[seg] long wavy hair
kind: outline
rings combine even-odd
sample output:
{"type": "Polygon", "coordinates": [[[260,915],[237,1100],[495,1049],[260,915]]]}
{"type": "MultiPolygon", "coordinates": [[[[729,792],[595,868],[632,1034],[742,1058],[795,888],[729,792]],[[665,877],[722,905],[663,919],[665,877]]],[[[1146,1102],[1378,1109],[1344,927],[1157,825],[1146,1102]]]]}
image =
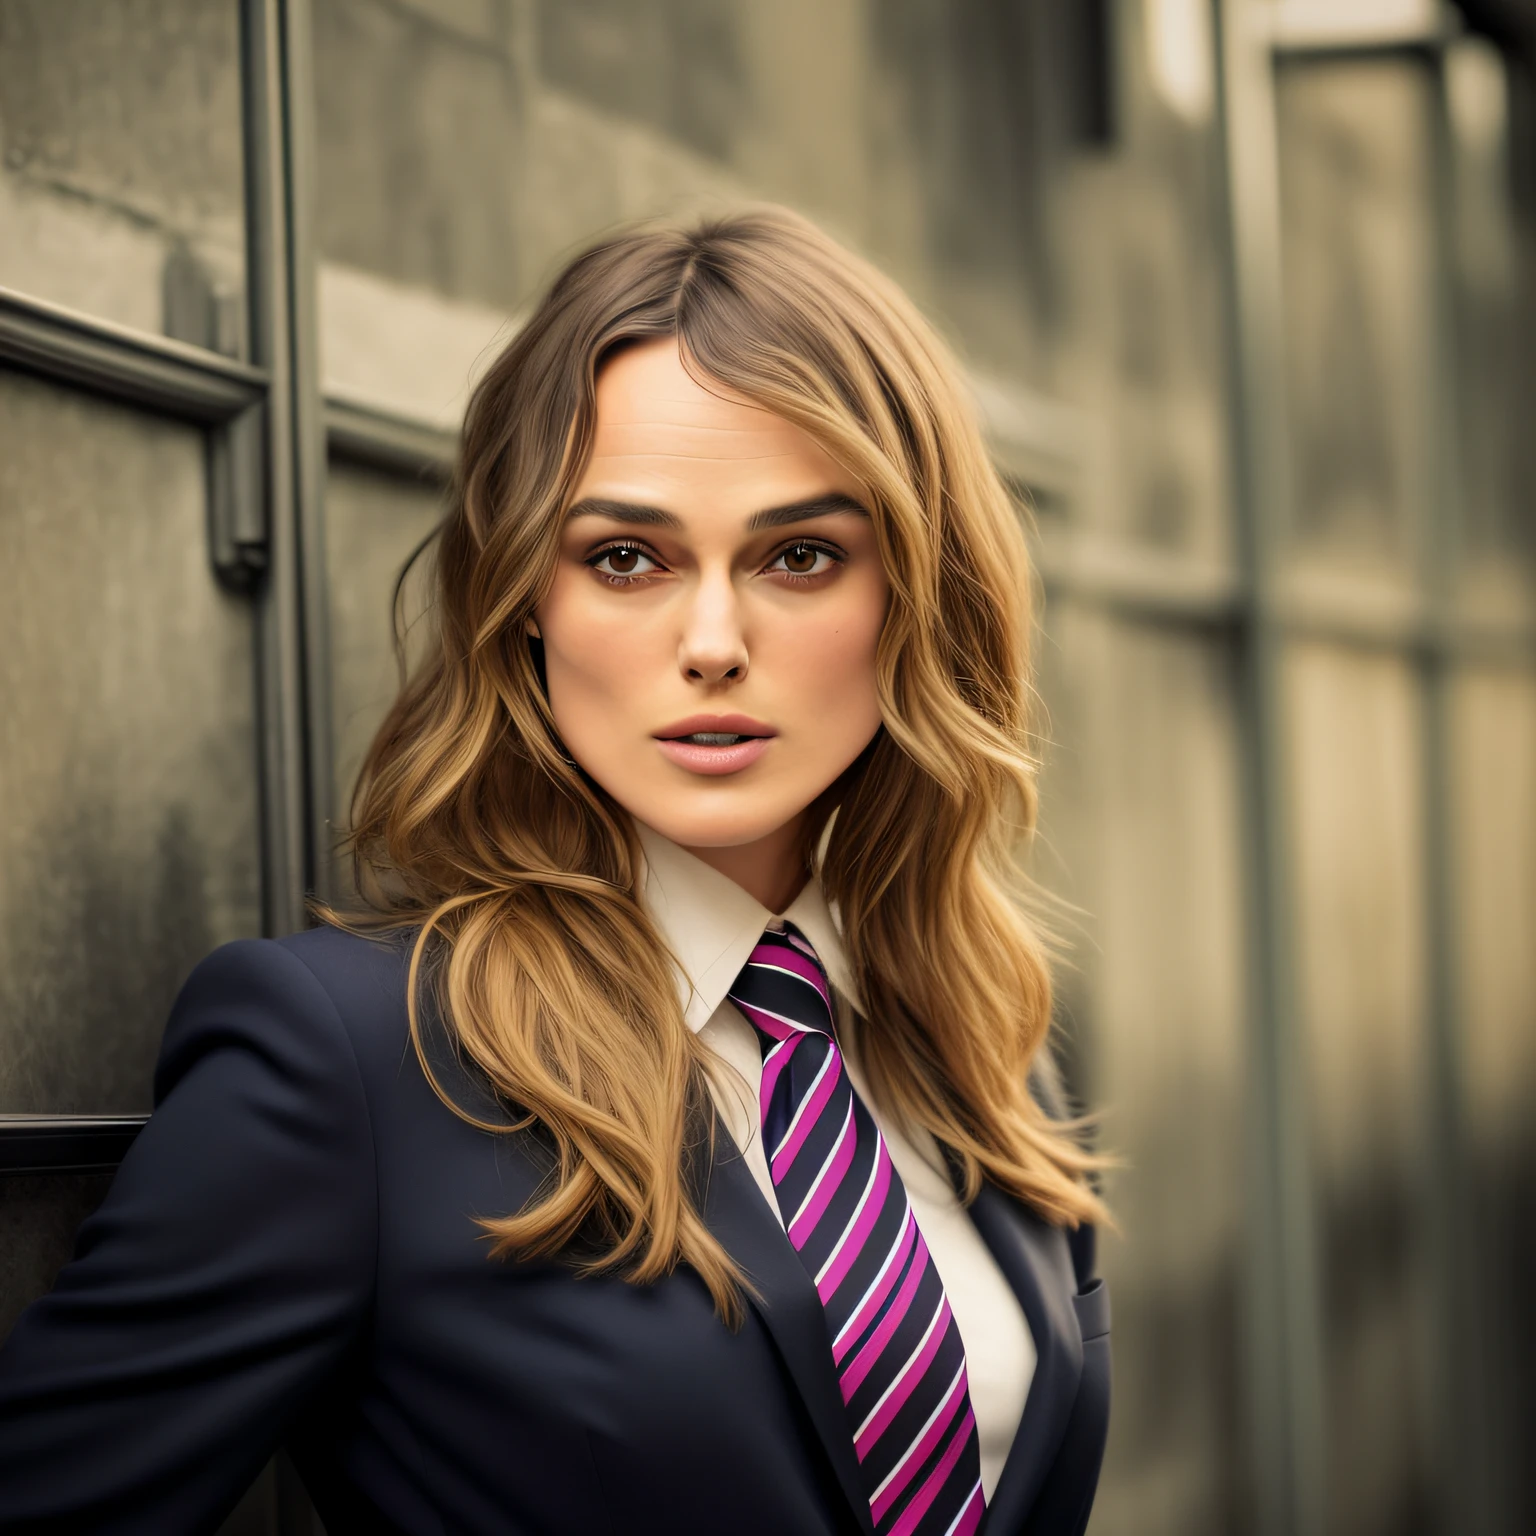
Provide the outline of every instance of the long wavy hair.
{"type": "Polygon", "coordinates": [[[741,1274],[702,1219],[689,1159],[709,1115],[710,1054],[685,1025],[666,946],[640,899],[641,858],[630,817],[568,757],[556,731],[527,625],[553,576],[561,525],[591,449],[597,375],[620,346],[675,335],[689,370],[802,427],[856,478],[866,498],[891,591],[876,663],[883,728],[826,800],[820,879],[840,918],[861,1008],[856,1047],[881,1107],[936,1137],[960,1171],[966,1200],[989,1179],[1058,1225],[1103,1215],[1086,1177],[1095,1165],[1074,1124],[1051,1119],[1028,1086],[1051,1026],[1052,992],[1046,953],[1022,902],[1018,855],[1036,820],[1036,771],[1030,732],[1031,579],[1018,513],[992,465],[956,364],[895,285],[795,214],[764,208],[687,227],[639,226],[607,237],[570,262],[479,384],[468,408],[449,508],[436,540],[433,638],[373,740],[355,793],[350,841],[365,912],[327,917],[350,927],[412,931],[409,1018],[423,1069],[453,1111],[494,1132],[537,1130],[551,1155],[548,1177],[525,1208],[482,1221],[500,1255],[558,1256],[644,1284],[689,1264],[727,1320],[739,1319],[741,1274]],[[483,1120],[445,1090],[422,1043],[426,1006],[514,1115],[483,1120]]]}

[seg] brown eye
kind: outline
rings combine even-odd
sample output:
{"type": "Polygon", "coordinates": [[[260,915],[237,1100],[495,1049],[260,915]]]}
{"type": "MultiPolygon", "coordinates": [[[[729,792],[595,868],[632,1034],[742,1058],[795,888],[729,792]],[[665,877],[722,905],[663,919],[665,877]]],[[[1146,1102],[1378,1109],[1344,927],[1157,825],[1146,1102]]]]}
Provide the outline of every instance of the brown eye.
{"type": "Polygon", "coordinates": [[[842,561],[843,557],[824,547],[806,542],[800,542],[785,547],[770,561],[769,570],[801,578],[815,577],[825,574],[842,561]]]}
{"type": "Polygon", "coordinates": [[[587,562],[595,570],[606,577],[634,577],[650,575],[658,566],[654,558],[638,547],[630,546],[609,546],[587,562]]]}

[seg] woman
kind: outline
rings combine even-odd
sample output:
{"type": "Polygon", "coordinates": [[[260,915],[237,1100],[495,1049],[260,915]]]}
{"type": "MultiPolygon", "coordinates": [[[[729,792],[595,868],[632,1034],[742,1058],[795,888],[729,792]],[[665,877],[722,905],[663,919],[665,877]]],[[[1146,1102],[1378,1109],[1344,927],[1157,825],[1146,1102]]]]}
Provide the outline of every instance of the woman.
{"type": "Polygon", "coordinates": [[[211,1529],[277,1445],[287,1443],[330,1531],[780,1533],[1078,1533],[1087,1523],[1108,1414],[1107,1302],[1091,1271],[1089,1157],[1039,1102],[1051,993],[1040,950],[1009,892],[1013,851],[1035,808],[1026,732],[1027,564],[1017,524],[941,346],[893,287],[799,219],[772,211],[610,238],[574,261],[480,385],[469,409],[452,507],[437,546],[436,647],[379,730],[358,789],[354,841],[370,911],[287,939],[227,945],[195,971],[173,1012],[157,1074],[157,1107],[54,1291],[25,1316],[0,1359],[0,1528],[171,1533],[211,1529]]]}

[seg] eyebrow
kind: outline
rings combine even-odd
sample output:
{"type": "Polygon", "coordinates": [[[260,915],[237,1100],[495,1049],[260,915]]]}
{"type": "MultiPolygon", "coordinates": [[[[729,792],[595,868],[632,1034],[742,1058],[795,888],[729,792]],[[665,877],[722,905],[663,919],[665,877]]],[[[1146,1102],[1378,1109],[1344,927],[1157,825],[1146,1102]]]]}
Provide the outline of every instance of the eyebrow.
{"type": "MultiPolygon", "coordinates": [[[[747,531],[756,532],[792,524],[827,515],[869,516],[868,510],[856,499],[841,493],[831,493],[758,511],[747,520],[747,531]]],[[[567,513],[567,520],[585,516],[599,516],[630,525],[656,527],[678,530],[684,528],[683,520],[672,512],[650,505],[588,497],[576,502],[567,513]]]]}

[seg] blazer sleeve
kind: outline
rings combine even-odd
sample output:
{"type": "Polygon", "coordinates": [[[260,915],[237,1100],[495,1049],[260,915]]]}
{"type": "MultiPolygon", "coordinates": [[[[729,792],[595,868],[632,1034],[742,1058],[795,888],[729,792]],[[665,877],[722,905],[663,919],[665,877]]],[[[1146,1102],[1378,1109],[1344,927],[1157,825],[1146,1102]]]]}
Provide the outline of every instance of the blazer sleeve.
{"type": "Polygon", "coordinates": [[[50,1293],[24,1313],[0,1354],[0,1530],[180,1534],[212,1530],[253,1479],[305,1402],[332,1374],[367,1325],[376,1253],[375,1167],[367,1104],[352,1046],[328,994],[302,960],[274,941],[245,941],[217,950],[193,973],[173,1009],[156,1072],[154,1113],[125,1159],[102,1206],[82,1227],[74,1256],[50,1293]]]}

